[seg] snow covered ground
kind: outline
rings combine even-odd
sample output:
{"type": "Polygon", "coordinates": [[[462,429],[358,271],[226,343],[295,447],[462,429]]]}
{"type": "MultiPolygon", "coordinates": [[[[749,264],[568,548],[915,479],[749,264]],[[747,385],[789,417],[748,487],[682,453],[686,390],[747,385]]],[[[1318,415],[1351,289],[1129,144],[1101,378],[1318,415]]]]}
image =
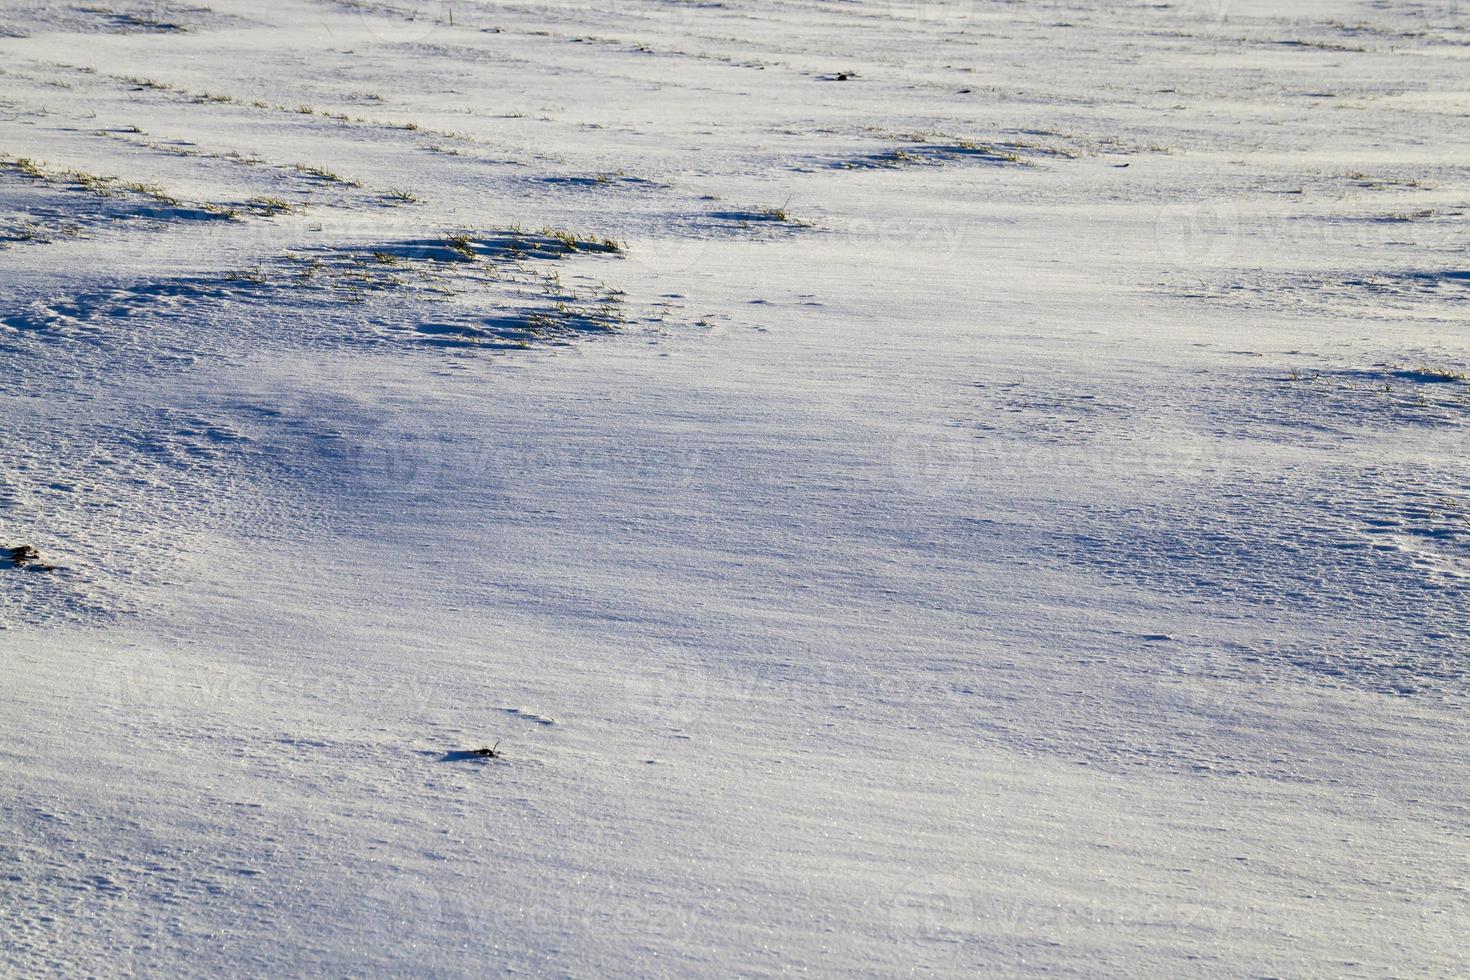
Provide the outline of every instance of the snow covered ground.
{"type": "Polygon", "coordinates": [[[0,2],[0,545],[36,547],[39,561],[0,562],[0,975],[857,975],[1458,976],[1470,969],[1469,359],[1470,7],[1458,2],[1178,0],[688,0],[0,2]]]}

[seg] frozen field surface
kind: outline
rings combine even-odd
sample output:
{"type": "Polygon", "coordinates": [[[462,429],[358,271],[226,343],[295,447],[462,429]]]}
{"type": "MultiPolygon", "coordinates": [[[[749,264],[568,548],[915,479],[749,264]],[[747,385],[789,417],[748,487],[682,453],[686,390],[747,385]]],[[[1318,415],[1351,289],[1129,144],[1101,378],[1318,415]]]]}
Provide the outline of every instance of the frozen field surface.
{"type": "Polygon", "coordinates": [[[0,2],[0,975],[768,976],[773,975],[1465,976],[1470,970],[1470,238],[1470,7],[1459,1],[768,0],[0,2]]]}

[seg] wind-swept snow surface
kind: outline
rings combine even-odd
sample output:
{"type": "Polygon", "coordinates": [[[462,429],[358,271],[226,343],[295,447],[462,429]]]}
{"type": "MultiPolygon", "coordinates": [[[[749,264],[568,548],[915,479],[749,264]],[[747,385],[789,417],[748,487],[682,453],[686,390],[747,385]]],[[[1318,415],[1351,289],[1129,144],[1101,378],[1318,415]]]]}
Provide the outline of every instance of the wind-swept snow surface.
{"type": "Polygon", "coordinates": [[[1470,9],[1458,3],[1048,2],[855,0],[524,2],[47,3],[0,1],[0,881],[0,973],[20,975],[852,975],[1460,976],[1470,970],[1469,724],[1470,384],[1465,347],[1470,306],[1470,9]]]}

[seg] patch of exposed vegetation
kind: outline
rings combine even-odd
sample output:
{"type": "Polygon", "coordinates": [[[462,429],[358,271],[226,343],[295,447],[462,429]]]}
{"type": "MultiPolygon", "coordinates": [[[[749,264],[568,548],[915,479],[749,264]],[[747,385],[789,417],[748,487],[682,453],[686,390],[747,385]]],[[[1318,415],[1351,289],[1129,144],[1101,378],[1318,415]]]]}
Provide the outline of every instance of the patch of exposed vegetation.
{"type": "Polygon", "coordinates": [[[53,208],[44,209],[32,215],[21,214],[0,220],[0,244],[44,244],[81,235],[85,229],[120,220],[231,220],[239,217],[238,209],[229,206],[190,202],[155,183],[92,173],[77,169],[52,168],[32,158],[0,156],[0,177],[7,175],[42,185],[57,193],[85,194],[96,201],[96,205],[70,206],[66,209],[75,221],[56,221],[53,208]]]}
{"type": "MultiPolygon", "coordinates": [[[[381,314],[379,320],[391,332],[411,331],[418,340],[442,347],[524,347],[539,342],[565,342],[577,336],[615,331],[625,323],[622,293],[603,284],[570,286],[552,263],[580,253],[611,253],[622,248],[612,240],[550,229],[535,233],[511,229],[493,233],[453,232],[434,238],[386,243],[364,248],[307,249],[291,252],[282,259],[234,271],[226,282],[253,292],[261,288],[321,294],[330,301],[302,300],[306,318],[328,315],[335,303],[367,307],[381,314]],[[484,308],[484,315],[473,314],[476,305],[484,308]],[[442,315],[433,312],[440,303],[445,307],[442,315]]],[[[282,303],[279,294],[269,302],[282,303]]]]}
{"type": "Polygon", "coordinates": [[[1079,151],[1056,144],[1014,139],[984,141],[932,131],[920,131],[897,133],[874,129],[870,133],[885,139],[899,141],[902,145],[854,159],[838,161],[834,166],[843,169],[899,168],[909,166],[930,166],[961,162],[966,160],[1003,165],[1029,165],[1036,157],[1056,157],[1075,158],[1081,155],[1079,151]]]}
{"type": "Polygon", "coordinates": [[[37,549],[29,544],[20,546],[0,546],[0,570],[23,570],[46,573],[57,571],[57,567],[43,561],[37,549]]]}
{"type": "Polygon", "coordinates": [[[761,206],[740,210],[724,210],[711,212],[710,217],[720,220],[736,222],[745,227],[764,224],[785,226],[792,229],[811,227],[809,223],[794,216],[789,209],[789,201],[779,206],[761,206]]]}
{"type": "MultiPolygon", "coordinates": [[[[131,130],[98,130],[96,134],[157,152],[179,157],[215,160],[244,168],[273,171],[288,177],[298,177],[345,189],[361,189],[365,186],[358,180],[344,176],[323,167],[301,163],[286,164],[271,162],[260,156],[235,150],[217,152],[205,150],[196,146],[149,139],[135,139],[131,130]]],[[[207,208],[211,205],[200,205],[207,208]]]]}
{"type": "Polygon", "coordinates": [[[1304,370],[1292,366],[1282,380],[1311,394],[1315,401],[1314,416],[1324,424],[1358,425],[1385,422],[1423,426],[1449,425],[1458,427],[1470,420],[1470,371],[1460,367],[1424,363],[1408,364],[1389,362],[1367,369],[1348,370],[1336,368],[1304,370]]]}
{"type": "Polygon", "coordinates": [[[80,8],[85,13],[97,15],[105,20],[106,25],[114,33],[183,33],[188,31],[188,27],[179,22],[160,19],[154,12],[134,10],[121,11],[106,7],[96,6],[85,6],[80,8]]]}
{"type": "Polygon", "coordinates": [[[297,205],[278,197],[258,195],[250,198],[245,204],[253,214],[264,217],[272,217],[279,214],[287,214],[300,210],[303,206],[297,205]]]}
{"type": "Polygon", "coordinates": [[[49,244],[61,239],[76,237],[81,234],[81,227],[73,223],[38,222],[28,217],[23,217],[13,222],[0,217],[0,249],[17,244],[49,244]]]}
{"type": "Polygon", "coordinates": [[[363,186],[360,181],[349,178],[345,178],[334,172],[322,167],[298,163],[292,166],[299,173],[324,182],[342,185],[355,188],[359,188],[363,186]]]}
{"type": "Polygon", "coordinates": [[[1354,171],[1343,174],[1343,178],[1352,182],[1358,187],[1373,190],[1410,189],[1424,189],[1427,185],[1421,180],[1417,178],[1406,178],[1372,175],[1362,172],[1354,171]]]}
{"type": "MultiPolygon", "coordinates": [[[[93,72],[141,90],[145,89],[173,95],[182,100],[198,104],[213,104],[230,105],[266,111],[326,119],[343,124],[418,133],[444,140],[488,146],[499,146],[495,142],[468,133],[434,129],[411,120],[392,120],[378,119],[324,108],[306,103],[291,104],[241,97],[225,93],[193,90],[165,81],[131,75],[93,72]]],[[[57,63],[58,67],[81,71],[85,69],[81,66],[57,63]]]]}
{"type": "Polygon", "coordinates": [[[0,155],[0,171],[8,171],[29,179],[52,186],[84,191],[98,197],[109,198],[133,195],[172,207],[183,207],[183,200],[156,184],[139,181],[124,181],[121,177],[95,174],[77,169],[48,169],[44,163],[30,158],[13,158],[0,155]]]}

